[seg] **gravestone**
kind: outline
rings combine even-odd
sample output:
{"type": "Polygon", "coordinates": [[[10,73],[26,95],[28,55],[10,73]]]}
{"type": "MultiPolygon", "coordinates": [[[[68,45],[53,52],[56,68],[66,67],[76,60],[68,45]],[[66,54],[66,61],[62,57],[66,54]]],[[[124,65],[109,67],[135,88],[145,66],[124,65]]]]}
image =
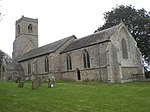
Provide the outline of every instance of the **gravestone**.
{"type": "Polygon", "coordinates": [[[41,82],[41,78],[36,76],[32,81],[32,90],[33,90],[39,87],[40,86],[42,81],[41,82]]]}
{"type": "Polygon", "coordinates": [[[18,84],[18,88],[23,88],[24,84],[24,81],[19,81],[18,84]]]}
{"type": "Polygon", "coordinates": [[[21,77],[17,77],[16,80],[16,82],[18,86],[18,88],[23,88],[24,84],[24,82],[25,81],[21,80],[21,77]]]}
{"type": "Polygon", "coordinates": [[[48,86],[49,88],[53,88],[55,84],[55,78],[56,77],[52,76],[48,78],[48,86]]]}

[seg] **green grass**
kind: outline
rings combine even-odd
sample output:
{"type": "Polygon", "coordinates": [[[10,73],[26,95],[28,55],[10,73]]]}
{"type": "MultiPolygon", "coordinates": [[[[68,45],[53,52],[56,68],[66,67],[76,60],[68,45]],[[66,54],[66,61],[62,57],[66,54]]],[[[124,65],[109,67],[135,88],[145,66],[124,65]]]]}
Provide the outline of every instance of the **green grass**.
{"type": "Polygon", "coordinates": [[[31,90],[31,83],[29,82],[25,83],[24,88],[17,88],[17,87],[16,83],[12,82],[0,82],[0,112],[150,112],[150,82],[136,82],[121,84],[111,84],[96,82],[65,82],[59,81],[58,83],[57,81],[55,88],[49,88],[47,87],[47,83],[42,83],[42,84],[39,88],[35,90],[31,90]]]}

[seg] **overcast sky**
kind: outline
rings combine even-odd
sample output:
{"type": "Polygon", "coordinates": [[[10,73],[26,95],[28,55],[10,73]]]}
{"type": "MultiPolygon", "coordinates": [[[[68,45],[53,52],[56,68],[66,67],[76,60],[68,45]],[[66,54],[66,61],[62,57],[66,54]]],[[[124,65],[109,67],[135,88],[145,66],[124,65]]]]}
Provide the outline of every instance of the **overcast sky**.
{"type": "Polygon", "coordinates": [[[111,11],[114,6],[119,5],[133,5],[137,9],[143,8],[150,12],[150,4],[148,0],[1,0],[0,2],[1,8],[0,6],[0,11],[5,15],[1,21],[0,24],[0,49],[7,53],[8,53],[11,57],[13,48],[13,44],[15,37],[15,24],[16,20],[20,19],[23,14],[26,17],[34,18],[38,18],[39,32],[39,46],[41,46],[69,36],[74,35],[78,38],[92,34],[99,26],[104,24],[103,14],[107,11],[111,11]]]}

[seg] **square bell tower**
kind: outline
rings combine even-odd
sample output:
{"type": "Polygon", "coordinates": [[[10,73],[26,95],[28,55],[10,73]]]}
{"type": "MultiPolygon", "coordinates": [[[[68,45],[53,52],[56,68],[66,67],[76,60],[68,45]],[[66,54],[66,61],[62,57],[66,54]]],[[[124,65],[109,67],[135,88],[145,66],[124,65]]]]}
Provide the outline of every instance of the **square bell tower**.
{"type": "Polygon", "coordinates": [[[17,22],[16,20],[16,25],[15,32],[16,30],[15,36],[15,40],[13,44],[13,50],[12,57],[13,59],[17,59],[21,56],[30,51],[38,47],[38,19],[35,19],[22,16],[17,22]]]}

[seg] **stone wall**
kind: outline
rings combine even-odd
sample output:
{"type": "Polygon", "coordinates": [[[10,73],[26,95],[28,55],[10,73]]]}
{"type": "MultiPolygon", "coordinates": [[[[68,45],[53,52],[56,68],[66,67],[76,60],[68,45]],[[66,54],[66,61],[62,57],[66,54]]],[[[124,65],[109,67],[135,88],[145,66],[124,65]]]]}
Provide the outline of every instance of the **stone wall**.
{"type": "MultiPolygon", "coordinates": [[[[131,81],[132,74],[144,74],[141,72],[143,72],[142,70],[141,55],[137,47],[136,41],[134,39],[131,35],[126,29],[126,28],[123,27],[121,28],[111,37],[111,41],[114,47],[114,48],[111,49],[112,52],[118,55],[115,56],[111,56],[113,61],[114,61],[112,64],[114,65],[116,61],[115,62],[116,59],[115,57],[117,56],[118,64],[117,62],[115,66],[118,65],[119,65],[118,70],[116,69],[119,73],[118,78],[120,78],[122,82],[131,81]],[[126,59],[123,58],[122,44],[121,40],[124,39],[126,41],[127,47],[128,58],[126,59]],[[116,51],[114,51],[114,49],[115,47],[116,51]]],[[[115,70],[110,70],[113,72],[115,70]]]]}
{"type": "Polygon", "coordinates": [[[77,68],[80,72],[82,82],[83,81],[89,80],[102,81],[107,81],[107,58],[106,54],[107,45],[108,43],[106,42],[104,43],[103,43],[82,48],[68,52],[64,53],[61,54],[61,69],[62,79],[74,80],[78,80],[77,75],[77,68]],[[84,68],[83,63],[83,51],[86,50],[87,50],[90,58],[90,68],[84,68]],[[68,54],[70,55],[72,63],[72,69],[71,71],[67,71],[66,57],[68,54]]]}
{"type": "Polygon", "coordinates": [[[14,59],[21,56],[29,51],[38,47],[38,37],[35,35],[27,35],[23,34],[21,35],[19,36],[21,37],[16,38],[13,44],[13,54],[12,55],[13,59],[14,59]]]}
{"type": "Polygon", "coordinates": [[[110,79],[112,83],[115,83],[120,82],[120,72],[118,58],[118,49],[111,43],[110,51],[108,52],[110,52],[109,57],[110,55],[109,59],[110,57],[109,61],[110,60],[109,64],[110,66],[110,78],[112,79],[110,79]]]}
{"type": "MultiPolygon", "coordinates": [[[[91,68],[93,69],[88,69],[80,70],[80,72],[81,81],[95,81],[99,81],[100,77],[101,77],[99,73],[99,69],[97,68],[91,68]]],[[[69,71],[61,72],[62,75],[62,79],[65,80],[71,80],[76,81],[80,81],[80,80],[78,80],[77,71],[78,70],[71,70],[73,71],[69,71]]]]}
{"type": "Polygon", "coordinates": [[[40,76],[43,79],[47,79],[47,75],[55,76],[56,80],[59,79],[61,79],[61,72],[60,74],[61,69],[60,56],[60,52],[73,41],[74,41],[74,38],[72,38],[65,43],[59,48],[56,51],[56,52],[51,53],[43,55],[43,56],[36,57],[32,59],[22,62],[21,61],[22,68],[23,66],[24,72],[26,77],[30,77],[32,74],[36,74],[40,76]],[[47,72],[45,72],[45,58],[48,57],[49,65],[49,71],[47,72]],[[31,74],[28,74],[28,64],[29,60],[31,63],[31,74]]]}
{"type": "Polygon", "coordinates": [[[49,63],[49,72],[52,72],[53,70],[53,69],[52,65],[53,67],[52,63],[53,63],[51,59],[51,56],[49,55],[44,55],[39,57],[38,57],[22,62],[21,63],[21,64],[24,70],[25,75],[27,78],[28,80],[29,76],[30,78],[32,74],[36,74],[42,76],[40,77],[44,77],[41,79],[45,79],[43,78],[49,73],[45,72],[45,58],[48,57],[49,63]],[[28,65],[29,61],[31,64],[31,74],[28,74],[28,65]]]}
{"type": "Polygon", "coordinates": [[[132,74],[138,74],[137,70],[138,72],[138,67],[122,67],[122,75],[124,80],[127,81],[131,81],[132,79],[132,74]]]}
{"type": "Polygon", "coordinates": [[[64,80],[67,80],[76,81],[77,77],[76,79],[76,71],[74,70],[70,71],[65,71],[61,72],[62,76],[63,81],[64,80]]]}

